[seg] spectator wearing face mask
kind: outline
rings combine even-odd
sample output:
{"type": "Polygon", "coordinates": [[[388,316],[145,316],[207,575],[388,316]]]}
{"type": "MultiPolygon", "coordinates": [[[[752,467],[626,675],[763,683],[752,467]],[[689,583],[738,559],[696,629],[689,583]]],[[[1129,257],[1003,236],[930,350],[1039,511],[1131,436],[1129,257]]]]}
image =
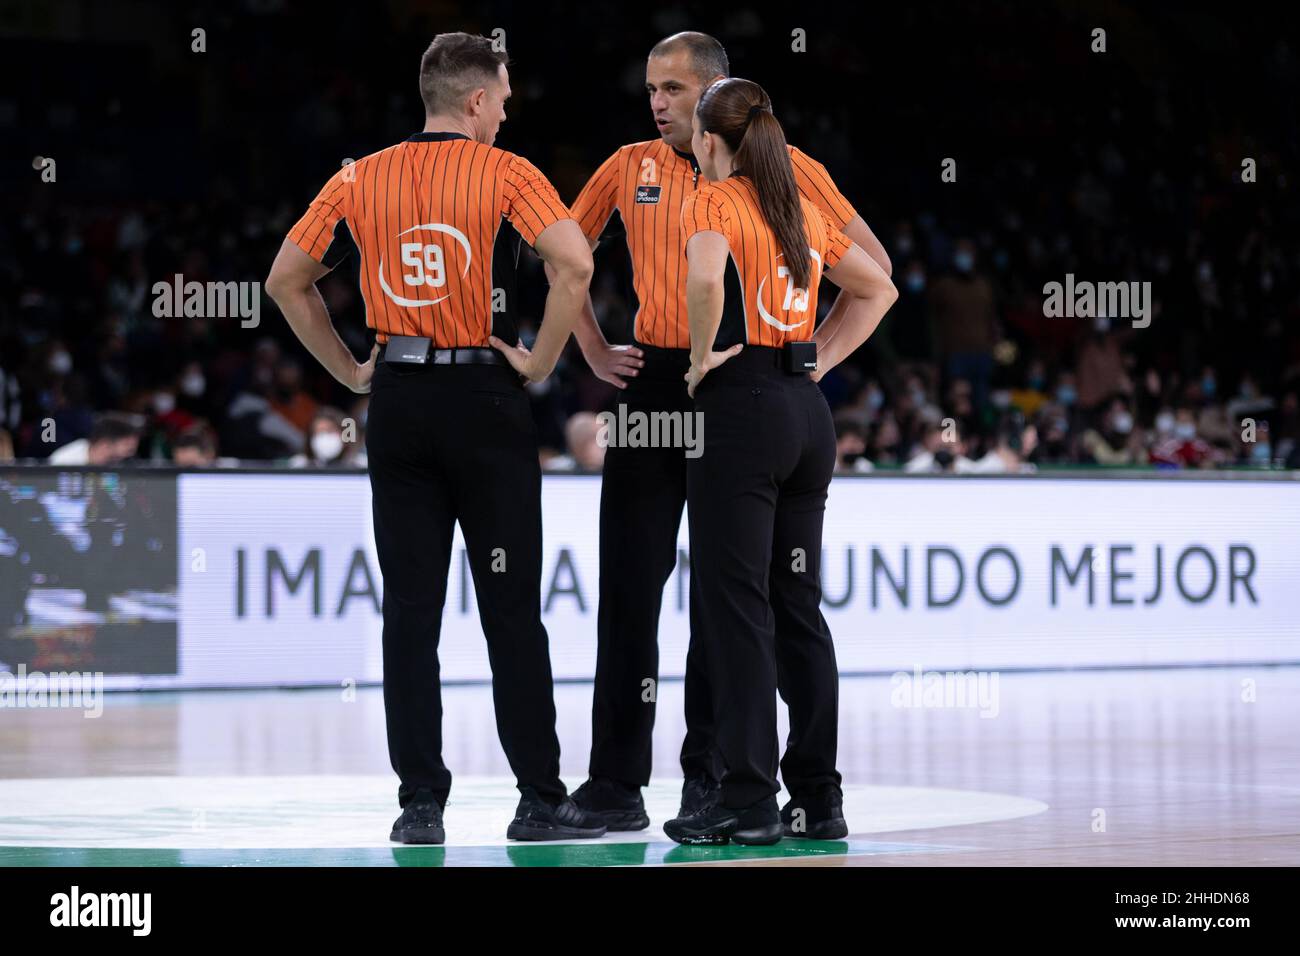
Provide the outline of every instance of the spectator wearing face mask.
{"type": "Polygon", "coordinates": [[[867,456],[873,467],[897,468],[901,460],[901,433],[897,420],[892,413],[886,412],[872,427],[868,445],[867,456]]]}
{"type": "Polygon", "coordinates": [[[919,373],[913,372],[906,376],[901,394],[897,396],[895,405],[902,416],[924,416],[936,418],[941,417],[939,408],[931,399],[925,379],[919,373]]]}
{"type": "Polygon", "coordinates": [[[930,293],[929,304],[938,342],[946,362],[946,370],[950,378],[964,378],[971,382],[976,408],[983,408],[987,402],[993,349],[999,337],[994,291],[990,281],[975,270],[976,246],[972,240],[963,238],[957,242],[953,258],[954,272],[934,282],[930,293]]]}
{"type": "Polygon", "coordinates": [[[938,472],[961,473],[970,471],[974,463],[965,456],[965,443],[959,429],[953,424],[945,426],[932,422],[924,426],[920,448],[906,463],[903,470],[908,473],[927,473],[938,472]]]}
{"type": "Polygon", "coordinates": [[[1200,392],[1202,396],[1207,402],[1211,402],[1216,399],[1218,390],[1217,375],[1213,367],[1205,365],[1202,370],[1200,381],[1200,392]]]}
{"type": "Polygon", "coordinates": [[[70,353],[61,341],[56,341],[51,343],[47,358],[47,370],[53,378],[61,378],[69,374],[73,367],[73,360],[70,353]]]}
{"type": "Polygon", "coordinates": [[[196,419],[211,419],[217,410],[211,400],[206,373],[201,363],[197,361],[189,361],[184,365],[174,381],[175,392],[177,405],[196,419]]]}
{"type": "Polygon", "coordinates": [[[1150,462],[1158,466],[1179,468],[1188,467],[1211,467],[1224,457],[1207,442],[1198,436],[1194,412],[1190,407],[1180,406],[1173,414],[1164,408],[1156,417],[1156,439],[1151,448],[1149,456],[1150,462]]]}
{"type": "Polygon", "coordinates": [[[1079,401],[1079,393],[1074,374],[1065,371],[1058,378],[1054,394],[1055,402],[1069,413],[1074,411],[1078,407],[1079,401]]]}
{"type": "Polygon", "coordinates": [[[351,447],[345,439],[345,418],[342,412],[333,407],[321,407],[308,424],[306,451],[290,458],[289,463],[291,467],[303,468],[310,467],[335,467],[350,464],[350,450],[354,455],[357,442],[352,440],[351,447]]]}
{"type": "Polygon", "coordinates": [[[927,307],[928,279],[924,263],[918,259],[909,259],[898,281],[899,298],[891,310],[891,321],[883,325],[876,335],[887,334],[897,356],[904,361],[928,361],[934,359],[934,344],[927,307]]]}
{"type": "Polygon", "coordinates": [[[301,431],[307,432],[319,409],[318,403],[303,389],[303,376],[302,369],[298,362],[292,359],[285,359],[275,369],[273,391],[271,397],[272,408],[281,416],[301,431]]]}
{"type": "Polygon", "coordinates": [[[1271,411],[1274,407],[1273,399],[1269,396],[1262,394],[1253,376],[1247,372],[1242,378],[1237,394],[1228,402],[1227,411],[1230,420],[1239,423],[1243,417],[1257,417],[1262,413],[1271,411]]]}
{"type": "Polygon", "coordinates": [[[1094,463],[1106,466],[1138,465],[1145,462],[1146,454],[1141,445],[1139,433],[1135,430],[1133,416],[1126,403],[1121,399],[1114,399],[1096,427],[1086,430],[1081,437],[1081,444],[1094,463]]]}
{"type": "Polygon", "coordinates": [[[1037,434],[1039,439],[1033,452],[1032,459],[1037,466],[1049,465],[1072,464],[1070,422],[1065,410],[1060,404],[1047,404],[1039,416],[1037,434]]]}
{"type": "Polygon", "coordinates": [[[155,424],[169,444],[184,431],[195,423],[195,417],[188,411],[178,405],[176,392],[171,386],[155,389],[151,399],[151,409],[155,424]]]}
{"type": "Polygon", "coordinates": [[[1110,333],[1110,320],[1105,317],[1095,318],[1093,332],[1081,347],[1075,377],[1078,393],[1078,406],[1085,411],[1091,411],[1097,408],[1109,397],[1117,393],[1130,391],[1131,385],[1125,370],[1123,356],[1115,334],[1110,333]]]}
{"type": "Polygon", "coordinates": [[[1047,381],[1044,361],[1040,359],[1035,359],[1030,362],[1026,371],[1023,387],[1011,389],[1009,402],[1031,420],[1048,398],[1045,390],[1047,381]]]}
{"type": "Polygon", "coordinates": [[[836,459],[835,472],[840,474],[870,471],[873,467],[870,461],[863,456],[866,450],[865,432],[861,424],[854,419],[838,416],[835,421],[836,447],[836,459]]]}
{"type": "MultiPolygon", "coordinates": [[[[1272,439],[1272,430],[1267,420],[1261,420],[1256,423],[1253,441],[1242,441],[1242,451],[1238,460],[1243,464],[1254,467],[1265,468],[1272,467],[1275,457],[1281,457],[1276,454],[1272,439]]],[[[1287,467],[1296,467],[1289,463],[1287,467]]]]}

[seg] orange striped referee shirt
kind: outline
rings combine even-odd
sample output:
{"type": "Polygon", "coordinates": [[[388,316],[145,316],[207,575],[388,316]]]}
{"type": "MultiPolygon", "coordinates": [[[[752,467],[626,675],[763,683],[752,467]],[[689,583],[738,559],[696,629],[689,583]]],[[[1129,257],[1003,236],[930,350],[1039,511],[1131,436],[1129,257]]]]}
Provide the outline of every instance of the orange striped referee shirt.
{"type": "Polygon", "coordinates": [[[807,197],[801,196],[805,233],[810,252],[810,280],[807,288],[796,288],[783,262],[784,256],[776,236],[762,214],[756,187],[748,178],[734,174],[726,180],[708,184],[686,200],[681,213],[683,242],[702,230],[720,233],[727,239],[730,251],[725,279],[723,313],[713,348],[721,350],[738,343],[777,347],[791,341],[810,341],[815,328],[818,285],[823,269],[835,266],[853,244],[829,217],[807,197]]]}
{"type": "MultiPolygon", "coordinates": [[[[621,147],[598,168],[572,205],[572,213],[589,240],[597,241],[616,210],[623,221],[633,269],[633,284],[638,303],[633,330],[633,339],[640,344],[668,348],[689,349],[689,334],[685,290],[685,239],[681,226],[681,205],[703,185],[693,154],[675,149],[658,139],[621,147]]],[[[791,145],[790,155],[799,191],[824,211],[836,227],[841,228],[858,214],[838,189],[823,166],[791,145]]]]}
{"type": "Polygon", "coordinates": [[[366,320],[382,344],[391,335],[429,336],[436,348],[487,347],[492,333],[510,343],[517,341],[513,288],[521,238],[532,246],[544,228],[571,215],[546,177],[524,158],[456,133],[425,132],[347,165],[334,174],[287,236],[315,260],[333,268],[350,250],[348,235],[360,252],[360,287],[366,307],[366,320]]]}

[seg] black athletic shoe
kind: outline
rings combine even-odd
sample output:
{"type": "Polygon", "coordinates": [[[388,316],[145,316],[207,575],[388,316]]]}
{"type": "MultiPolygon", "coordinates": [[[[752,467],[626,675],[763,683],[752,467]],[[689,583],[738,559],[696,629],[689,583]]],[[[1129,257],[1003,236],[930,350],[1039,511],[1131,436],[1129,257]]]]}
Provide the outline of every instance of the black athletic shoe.
{"type": "Polygon", "coordinates": [[[649,820],[639,788],[630,788],[607,778],[590,778],[572,794],[573,802],[581,809],[599,818],[610,832],[640,830],[649,827],[649,820]]]}
{"type": "Polygon", "coordinates": [[[813,792],[797,794],[783,807],[780,814],[784,835],[788,837],[823,840],[840,839],[848,835],[848,828],[842,810],[842,793],[838,787],[828,786],[813,792]]]}
{"type": "Polygon", "coordinates": [[[391,841],[409,844],[444,844],[445,838],[442,807],[429,790],[418,790],[394,823],[390,836],[391,841]]]}
{"type": "Polygon", "coordinates": [[[568,795],[558,805],[552,806],[543,801],[532,788],[528,787],[521,790],[521,799],[514,819],[507,829],[507,837],[514,840],[529,841],[598,838],[606,833],[607,828],[597,816],[580,809],[568,795]]]}
{"type": "Polygon", "coordinates": [[[681,802],[678,819],[696,815],[719,803],[721,798],[720,782],[702,774],[692,774],[686,778],[683,785],[681,802]]]}
{"type": "Polygon", "coordinates": [[[730,842],[746,845],[769,845],[778,842],[782,836],[782,826],[775,797],[770,797],[750,807],[740,810],[729,809],[719,802],[711,804],[693,815],[679,817],[669,821],[664,826],[665,833],[676,842],[687,845],[722,845],[730,842]]]}

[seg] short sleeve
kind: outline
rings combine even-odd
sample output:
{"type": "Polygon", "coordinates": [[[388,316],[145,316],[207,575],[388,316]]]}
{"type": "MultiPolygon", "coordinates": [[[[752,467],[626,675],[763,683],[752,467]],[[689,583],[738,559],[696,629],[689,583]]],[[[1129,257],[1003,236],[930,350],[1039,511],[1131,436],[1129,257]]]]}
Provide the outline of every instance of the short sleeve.
{"type": "Polygon", "coordinates": [[[841,194],[823,165],[794,147],[790,147],[791,160],[797,186],[801,194],[818,206],[830,219],[836,228],[841,229],[858,215],[851,203],[841,194]]]}
{"type": "Polygon", "coordinates": [[[554,187],[534,165],[520,156],[512,156],[505,172],[505,187],[503,191],[505,206],[503,213],[530,246],[534,245],[538,236],[548,227],[558,221],[572,218],[570,212],[560,199],[554,187]]]}
{"type": "Polygon", "coordinates": [[[599,238],[618,204],[618,192],[621,176],[620,151],[612,155],[600,166],[580,192],[571,209],[573,216],[588,239],[594,241],[599,238]]]}
{"type": "Polygon", "coordinates": [[[726,214],[719,197],[714,190],[706,188],[689,196],[683,205],[681,212],[681,223],[684,241],[688,241],[696,233],[707,231],[720,233],[730,241],[729,218],[726,214]]]}
{"type": "Polygon", "coordinates": [[[853,243],[835,224],[824,211],[819,210],[825,227],[826,239],[823,268],[833,268],[849,250],[853,243]]]}
{"type": "Polygon", "coordinates": [[[335,173],[309,205],[307,210],[289,232],[287,238],[318,262],[328,264],[327,259],[337,260],[338,256],[330,252],[338,225],[348,217],[351,199],[350,188],[355,180],[355,167],[350,163],[335,173]]]}

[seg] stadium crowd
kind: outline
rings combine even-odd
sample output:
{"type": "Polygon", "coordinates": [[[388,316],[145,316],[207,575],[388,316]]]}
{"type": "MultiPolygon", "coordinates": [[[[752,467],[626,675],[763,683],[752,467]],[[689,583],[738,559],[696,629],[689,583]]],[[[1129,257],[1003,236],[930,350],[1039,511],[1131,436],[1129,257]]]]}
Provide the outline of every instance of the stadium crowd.
{"type": "MultiPolygon", "coordinates": [[[[1285,171],[1296,159],[1295,123],[1251,131],[1261,113],[1238,113],[1231,84],[1179,88],[1164,72],[1120,71],[1063,107],[1063,88],[1028,88],[997,48],[958,43],[959,23],[933,53],[946,65],[936,79],[912,78],[891,93],[884,124],[895,136],[871,144],[850,100],[813,105],[797,83],[775,105],[790,140],[823,162],[886,246],[901,297],[869,344],[821,383],[837,422],[841,470],[986,473],[1069,466],[1300,468],[1300,218],[1285,171]],[[1046,316],[1044,285],[1069,276],[1101,282],[1149,282],[1154,302],[1148,327],[1126,315],[1046,316]],[[965,93],[944,98],[943,81],[964,75],[980,88],[981,114],[973,120],[965,93]],[[958,154],[956,183],[941,181],[941,157],[958,154]],[[1252,158],[1254,180],[1243,181],[1243,156],[1252,158]]],[[[363,466],[366,399],[341,389],[298,345],[268,299],[254,327],[234,318],[158,317],[153,287],[162,280],[260,282],[288,228],[338,159],[378,148],[418,127],[420,108],[411,76],[390,77],[385,53],[374,66],[320,59],[308,69],[301,48],[277,62],[267,51],[305,26],[306,13],[285,7],[266,14],[250,4],[228,27],[256,22],[264,37],[223,84],[202,80],[206,113],[189,149],[227,153],[228,162],[197,163],[195,183],[125,174],[107,189],[106,180],[160,146],[133,138],[130,124],[149,125],[131,99],[184,97],[187,85],[159,93],[180,67],[149,61],[129,67],[110,93],[77,106],[53,93],[39,107],[16,96],[10,111],[45,129],[111,128],[115,109],[127,127],[119,137],[105,134],[87,180],[79,181],[75,150],[62,164],[58,183],[44,183],[38,170],[5,193],[0,245],[0,458],[101,465],[139,461],[198,467],[269,461],[302,468],[363,466]],[[310,79],[285,80],[286,116],[259,102],[257,91],[300,68],[310,79]],[[247,138],[225,140],[237,115],[247,138]]],[[[518,123],[506,123],[499,144],[533,158],[571,201],[589,172],[620,143],[652,136],[635,56],[607,41],[592,48],[590,69],[607,71],[617,123],[562,126],[563,137],[548,135],[541,72],[562,68],[529,58],[518,67],[518,123]]],[[[599,471],[603,451],[596,413],[617,403],[617,390],[593,376],[572,344],[554,377],[530,390],[549,470],[599,471]]],[[[609,341],[627,341],[634,306],[621,239],[615,235],[599,249],[592,298],[609,341]]],[[[652,17],[644,32],[650,39],[693,24],[722,36],[738,76],[759,59],[765,35],[758,13],[714,25],[667,12],[652,17]]],[[[354,256],[320,287],[340,331],[357,356],[368,351],[354,256]]],[[[1300,85],[1295,52],[1278,39],[1273,59],[1259,64],[1285,103],[1300,85]]],[[[1070,17],[1058,10],[1042,54],[1076,70],[1089,54],[1065,49],[1070,17]]],[[[535,257],[521,261],[522,315],[538,318],[544,279],[535,257]]],[[[832,87],[860,80],[860,67],[831,47],[816,61],[832,87]]],[[[418,47],[437,25],[413,18],[418,47]]],[[[907,60],[881,49],[882,74],[907,60]]],[[[1190,40],[1177,53],[1189,63],[1199,55],[1190,40]]],[[[108,53],[77,68],[84,79],[108,53]]]]}

